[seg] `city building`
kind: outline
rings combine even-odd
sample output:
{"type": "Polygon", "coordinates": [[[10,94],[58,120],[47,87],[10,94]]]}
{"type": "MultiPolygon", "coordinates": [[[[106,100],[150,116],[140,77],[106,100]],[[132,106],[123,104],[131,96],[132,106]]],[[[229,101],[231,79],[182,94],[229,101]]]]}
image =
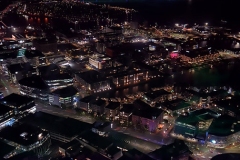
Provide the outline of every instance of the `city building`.
{"type": "Polygon", "coordinates": [[[155,160],[149,156],[148,155],[141,152],[134,148],[132,149],[131,149],[127,151],[123,152],[123,156],[118,159],[121,160],[130,160],[134,159],[143,160],[155,160]]]}
{"type": "Polygon", "coordinates": [[[106,102],[106,101],[99,98],[97,98],[93,96],[87,96],[83,98],[81,98],[78,102],[77,107],[84,111],[86,111],[88,113],[94,113],[94,115],[102,115],[104,113],[104,109],[107,103],[106,102]]]}
{"type": "Polygon", "coordinates": [[[13,125],[11,124],[15,121],[14,116],[14,109],[10,107],[6,106],[2,104],[0,104],[0,130],[5,127],[9,125],[13,125]]]}
{"type": "Polygon", "coordinates": [[[101,136],[96,133],[92,132],[93,131],[90,131],[86,132],[79,136],[78,136],[77,140],[78,139],[82,145],[96,152],[96,151],[102,154],[107,155],[107,152],[110,147],[113,146],[113,142],[106,137],[101,136]]]}
{"type": "Polygon", "coordinates": [[[139,109],[135,109],[132,114],[132,124],[137,128],[143,129],[148,131],[151,132],[155,132],[158,128],[160,123],[162,123],[163,119],[163,110],[157,108],[153,108],[151,107],[147,104],[143,102],[136,102],[135,100],[134,105],[139,109]]]}
{"type": "Polygon", "coordinates": [[[49,87],[41,77],[34,75],[36,76],[27,77],[20,80],[18,82],[20,90],[20,92],[22,95],[26,95],[31,97],[40,99],[46,101],[47,101],[49,97],[48,98],[49,87]]]}
{"type": "Polygon", "coordinates": [[[42,76],[42,77],[45,82],[50,88],[52,90],[58,89],[73,85],[73,77],[68,73],[64,73],[60,74],[49,74],[45,76],[42,76]]]}
{"type": "Polygon", "coordinates": [[[89,57],[89,64],[93,67],[100,70],[106,68],[110,67],[114,64],[113,63],[110,57],[106,57],[105,55],[95,53],[94,55],[93,53],[93,55],[89,57]]]}
{"type": "Polygon", "coordinates": [[[57,75],[55,74],[60,74],[60,68],[55,64],[51,63],[50,65],[40,66],[37,68],[37,74],[43,77],[48,76],[57,75]]]}
{"type": "Polygon", "coordinates": [[[67,117],[67,118],[54,115],[43,112],[37,112],[35,113],[30,115],[22,118],[22,119],[19,120],[20,122],[36,126],[40,126],[38,127],[43,128],[46,130],[50,133],[50,138],[64,143],[69,142],[73,140],[81,134],[87,130],[90,130],[92,126],[91,124],[87,123],[74,119],[67,117]]]}
{"type": "Polygon", "coordinates": [[[104,113],[105,109],[105,107],[107,103],[106,101],[99,98],[95,99],[93,99],[95,100],[91,102],[90,106],[90,110],[87,111],[90,113],[94,113],[94,115],[102,115],[104,113]]]}
{"type": "Polygon", "coordinates": [[[69,86],[67,87],[55,90],[53,92],[49,93],[49,104],[58,106],[62,107],[75,106],[77,105],[78,90],[72,86],[69,86]]]}
{"type": "Polygon", "coordinates": [[[206,144],[211,147],[216,148],[225,148],[230,145],[232,145],[240,140],[240,125],[239,121],[235,118],[231,116],[227,115],[223,115],[216,118],[214,119],[209,127],[207,134],[206,140],[206,144]]]}
{"type": "Polygon", "coordinates": [[[122,107],[119,112],[119,120],[120,124],[128,126],[129,124],[130,123],[131,123],[132,114],[134,110],[134,105],[132,104],[122,104],[122,107]]]}
{"type": "Polygon", "coordinates": [[[240,102],[238,98],[239,97],[232,97],[231,99],[227,99],[218,101],[214,101],[212,107],[213,105],[213,109],[217,112],[223,115],[226,115],[224,114],[240,119],[240,112],[239,105],[240,107],[240,102]]]}
{"type": "Polygon", "coordinates": [[[33,42],[33,46],[37,47],[36,48],[36,50],[38,50],[44,53],[52,52],[56,53],[57,51],[57,40],[54,38],[42,38],[38,39],[35,39],[33,42]]]}
{"type": "Polygon", "coordinates": [[[142,97],[145,101],[151,105],[152,105],[158,102],[164,102],[165,100],[172,99],[171,94],[171,93],[163,89],[160,90],[147,92],[142,95],[142,97]]]}
{"type": "Polygon", "coordinates": [[[109,104],[105,107],[105,111],[104,112],[106,116],[106,120],[107,119],[111,121],[115,121],[113,120],[119,119],[119,111],[121,106],[120,102],[109,102],[109,104]]]}
{"type": "Polygon", "coordinates": [[[176,119],[174,128],[173,132],[177,139],[178,138],[183,138],[181,137],[187,138],[193,141],[197,141],[195,140],[197,139],[205,141],[206,138],[208,133],[207,133],[210,126],[214,119],[220,116],[221,115],[209,109],[201,109],[188,113],[184,114],[186,115],[181,115],[176,119]]]}
{"type": "Polygon", "coordinates": [[[78,154],[81,150],[81,143],[77,140],[75,139],[67,143],[63,144],[60,146],[59,147],[59,153],[64,157],[71,157],[77,155],[77,152],[78,154]]]}
{"type": "Polygon", "coordinates": [[[29,62],[32,66],[37,67],[42,65],[46,65],[46,59],[44,54],[41,54],[43,53],[37,50],[27,50],[24,55],[25,55],[24,58],[25,61],[29,62]]]}
{"type": "Polygon", "coordinates": [[[0,136],[3,141],[7,144],[15,147],[17,148],[5,156],[5,158],[9,158],[17,154],[33,150],[34,151],[36,155],[41,156],[45,154],[45,153],[49,148],[51,144],[50,136],[48,132],[44,130],[37,127],[34,127],[30,125],[24,124],[16,124],[18,125],[9,126],[5,128],[0,131],[0,136]]]}
{"type": "Polygon", "coordinates": [[[182,160],[186,159],[186,160],[191,158],[192,153],[189,149],[187,145],[181,140],[176,140],[171,144],[167,145],[163,145],[161,148],[151,152],[148,155],[154,159],[163,160],[182,160]]]}
{"type": "Polygon", "coordinates": [[[110,80],[105,78],[105,77],[98,72],[94,70],[90,70],[90,71],[83,72],[81,73],[77,73],[75,74],[75,78],[78,83],[84,87],[84,89],[90,91],[95,92],[99,92],[106,91],[111,89],[110,82],[110,80]]]}
{"type": "Polygon", "coordinates": [[[9,107],[14,109],[14,115],[17,116],[21,116],[22,114],[33,113],[37,110],[36,109],[35,103],[33,98],[12,93],[13,94],[9,94],[11,95],[6,96],[2,99],[0,101],[1,104],[9,107]]]}
{"type": "Polygon", "coordinates": [[[10,78],[11,82],[16,83],[23,78],[33,76],[31,75],[36,75],[36,69],[34,68],[33,67],[30,63],[17,63],[19,64],[14,64],[7,66],[8,74],[10,78]]]}
{"type": "Polygon", "coordinates": [[[96,133],[101,136],[108,136],[108,133],[105,129],[109,127],[110,126],[110,122],[107,122],[97,121],[93,123],[92,132],[96,133]]]}

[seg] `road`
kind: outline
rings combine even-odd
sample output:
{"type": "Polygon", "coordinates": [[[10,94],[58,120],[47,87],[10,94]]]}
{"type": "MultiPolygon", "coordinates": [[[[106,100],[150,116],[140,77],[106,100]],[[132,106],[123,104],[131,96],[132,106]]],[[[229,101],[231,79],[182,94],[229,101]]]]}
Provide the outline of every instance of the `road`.
{"type": "Polygon", "coordinates": [[[6,96],[12,93],[19,93],[19,90],[17,86],[11,83],[10,82],[6,75],[4,75],[4,74],[1,70],[0,75],[0,85],[2,86],[1,91],[2,93],[3,91],[4,96],[6,96]]]}
{"type": "Polygon", "coordinates": [[[71,109],[67,109],[65,110],[49,105],[41,103],[37,101],[35,102],[36,104],[36,110],[39,111],[40,111],[51,114],[63,117],[67,117],[79,120],[80,121],[81,121],[92,124],[93,123],[96,121],[91,117],[87,116],[81,116],[76,113],[75,110],[71,109]]]}

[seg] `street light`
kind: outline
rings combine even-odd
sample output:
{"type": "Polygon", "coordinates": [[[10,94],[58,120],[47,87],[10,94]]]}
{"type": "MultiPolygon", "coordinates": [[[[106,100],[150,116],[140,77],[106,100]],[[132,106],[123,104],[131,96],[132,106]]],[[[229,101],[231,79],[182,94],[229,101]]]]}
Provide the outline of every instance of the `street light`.
{"type": "Polygon", "coordinates": [[[180,24],[176,23],[175,26],[178,27],[179,25],[180,24]]]}
{"type": "Polygon", "coordinates": [[[208,23],[205,23],[205,26],[208,26],[208,23]]]}

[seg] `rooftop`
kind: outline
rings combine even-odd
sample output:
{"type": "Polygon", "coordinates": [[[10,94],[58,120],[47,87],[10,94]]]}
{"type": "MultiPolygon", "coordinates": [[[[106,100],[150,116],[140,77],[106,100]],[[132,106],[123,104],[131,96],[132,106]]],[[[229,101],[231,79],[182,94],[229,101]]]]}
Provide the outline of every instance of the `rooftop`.
{"type": "Polygon", "coordinates": [[[138,99],[134,101],[133,104],[136,109],[146,109],[151,107],[151,106],[141,100],[138,99]]]}
{"type": "Polygon", "coordinates": [[[180,115],[176,120],[176,122],[186,123],[187,124],[195,126],[201,121],[205,121],[210,119],[214,119],[217,115],[218,117],[217,113],[209,109],[199,109],[201,110],[197,110],[193,112],[189,113],[189,115],[185,116],[184,115],[180,115]]]}
{"type": "Polygon", "coordinates": [[[9,145],[1,141],[0,142],[0,147],[1,145],[0,150],[0,157],[2,158],[7,154],[14,150],[16,148],[14,147],[9,145]]]}
{"type": "Polygon", "coordinates": [[[91,84],[99,82],[104,81],[107,79],[104,77],[98,72],[94,70],[89,70],[91,71],[88,71],[80,73],[77,73],[75,74],[86,82],[91,84]]]}
{"type": "Polygon", "coordinates": [[[161,90],[148,92],[143,94],[145,95],[145,96],[153,100],[161,96],[167,95],[171,93],[166,91],[167,90],[161,89],[161,90]]]}
{"type": "Polygon", "coordinates": [[[86,140],[88,144],[96,148],[104,149],[104,150],[106,149],[114,143],[111,141],[106,137],[99,136],[98,134],[91,132],[93,131],[89,131],[79,136],[78,138],[84,140],[85,142],[86,140]]]}
{"type": "Polygon", "coordinates": [[[163,110],[156,108],[154,108],[150,107],[145,109],[135,110],[133,111],[133,115],[146,118],[149,119],[154,119],[158,118],[158,117],[162,112],[163,114],[163,110]]]}
{"type": "Polygon", "coordinates": [[[227,136],[240,131],[240,125],[237,120],[236,118],[226,115],[224,115],[219,117],[215,119],[214,119],[209,128],[208,134],[219,136],[227,136]]]}
{"type": "Polygon", "coordinates": [[[89,103],[93,101],[93,100],[97,100],[95,99],[97,98],[91,95],[90,96],[86,96],[86,97],[80,99],[80,102],[89,103]]]}
{"type": "Polygon", "coordinates": [[[134,159],[141,160],[152,160],[154,159],[145,154],[135,149],[131,149],[126,152],[123,152],[123,156],[118,159],[121,160],[136,160],[134,159]]]}
{"type": "Polygon", "coordinates": [[[27,71],[32,71],[35,69],[29,64],[31,63],[20,63],[16,64],[12,64],[8,66],[7,67],[10,73],[13,74],[17,74],[19,72],[24,72],[22,71],[29,72],[27,71]]]}
{"type": "Polygon", "coordinates": [[[61,73],[63,74],[51,74],[43,76],[43,79],[46,81],[58,80],[73,79],[73,78],[70,74],[66,73],[61,73]]]}
{"type": "Polygon", "coordinates": [[[40,76],[34,75],[35,76],[27,77],[26,77],[18,81],[19,84],[27,87],[34,88],[41,90],[48,90],[49,88],[49,87],[40,76]]]}
{"type": "Polygon", "coordinates": [[[45,57],[45,56],[41,51],[35,50],[27,50],[25,53],[25,57],[29,59],[37,57],[45,57]]]}
{"type": "Polygon", "coordinates": [[[227,110],[229,110],[235,113],[236,114],[240,114],[240,102],[239,97],[233,97],[232,99],[228,99],[220,101],[213,102],[218,106],[224,108],[227,110]]]}
{"type": "Polygon", "coordinates": [[[120,102],[109,102],[109,103],[105,108],[112,110],[114,110],[118,108],[120,109],[120,102]]]}
{"type": "Polygon", "coordinates": [[[43,75],[47,76],[51,75],[50,76],[54,74],[55,75],[60,73],[60,71],[59,67],[55,64],[54,64],[50,63],[52,64],[46,66],[42,66],[38,67],[38,69],[41,75],[43,74],[43,75]]]}
{"type": "Polygon", "coordinates": [[[21,122],[24,122],[30,124],[39,126],[49,131],[50,132],[59,133],[57,134],[63,135],[67,137],[73,137],[78,135],[84,131],[89,129],[91,128],[91,124],[90,124],[83,122],[70,118],[66,118],[57,116],[42,112],[37,112],[21,119],[21,122]]]}
{"type": "Polygon", "coordinates": [[[121,107],[120,112],[131,113],[132,113],[134,109],[134,105],[132,104],[122,104],[122,109],[121,107]]]}
{"type": "Polygon", "coordinates": [[[78,91],[75,87],[71,86],[69,86],[64,88],[58,89],[52,92],[54,94],[59,95],[59,97],[66,98],[67,97],[71,97],[77,94],[78,92],[78,91]]]}
{"type": "Polygon", "coordinates": [[[34,101],[34,99],[30,97],[25,96],[13,93],[1,99],[0,101],[2,104],[6,104],[11,105],[17,107],[19,107],[20,106],[28,103],[34,101]]]}
{"type": "Polygon", "coordinates": [[[20,145],[27,146],[28,146],[37,142],[38,140],[39,142],[39,135],[41,134],[43,137],[47,135],[48,133],[37,127],[33,127],[32,125],[24,124],[16,124],[18,125],[9,126],[1,130],[0,135],[0,137],[9,141],[15,142],[16,143],[20,145]]]}
{"type": "Polygon", "coordinates": [[[191,152],[188,147],[184,142],[184,141],[179,140],[175,140],[175,142],[171,144],[167,145],[163,145],[161,148],[149,153],[149,156],[155,159],[162,160],[169,160],[173,159],[171,158],[172,156],[174,160],[176,157],[176,159],[180,158],[180,156],[188,154],[191,154],[191,152]]]}
{"type": "Polygon", "coordinates": [[[0,118],[3,114],[4,115],[10,111],[13,111],[13,108],[6,106],[2,104],[0,104],[0,118]]]}
{"type": "Polygon", "coordinates": [[[10,50],[9,52],[3,53],[0,54],[0,59],[13,59],[17,58],[18,54],[18,51],[14,50],[10,50]]]}
{"type": "Polygon", "coordinates": [[[92,102],[93,105],[101,106],[107,103],[106,102],[106,101],[99,98],[98,99],[94,99],[92,102]]]}

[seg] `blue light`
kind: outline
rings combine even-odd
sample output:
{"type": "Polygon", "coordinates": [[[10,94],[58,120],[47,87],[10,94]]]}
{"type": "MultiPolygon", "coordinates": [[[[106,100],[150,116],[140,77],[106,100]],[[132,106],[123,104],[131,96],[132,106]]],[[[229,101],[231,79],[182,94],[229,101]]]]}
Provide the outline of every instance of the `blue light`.
{"type": "Polygon", "coordinates": [[[216,141],[214,140],[210,141],[214,144],[216,144],[216,141]]]}

